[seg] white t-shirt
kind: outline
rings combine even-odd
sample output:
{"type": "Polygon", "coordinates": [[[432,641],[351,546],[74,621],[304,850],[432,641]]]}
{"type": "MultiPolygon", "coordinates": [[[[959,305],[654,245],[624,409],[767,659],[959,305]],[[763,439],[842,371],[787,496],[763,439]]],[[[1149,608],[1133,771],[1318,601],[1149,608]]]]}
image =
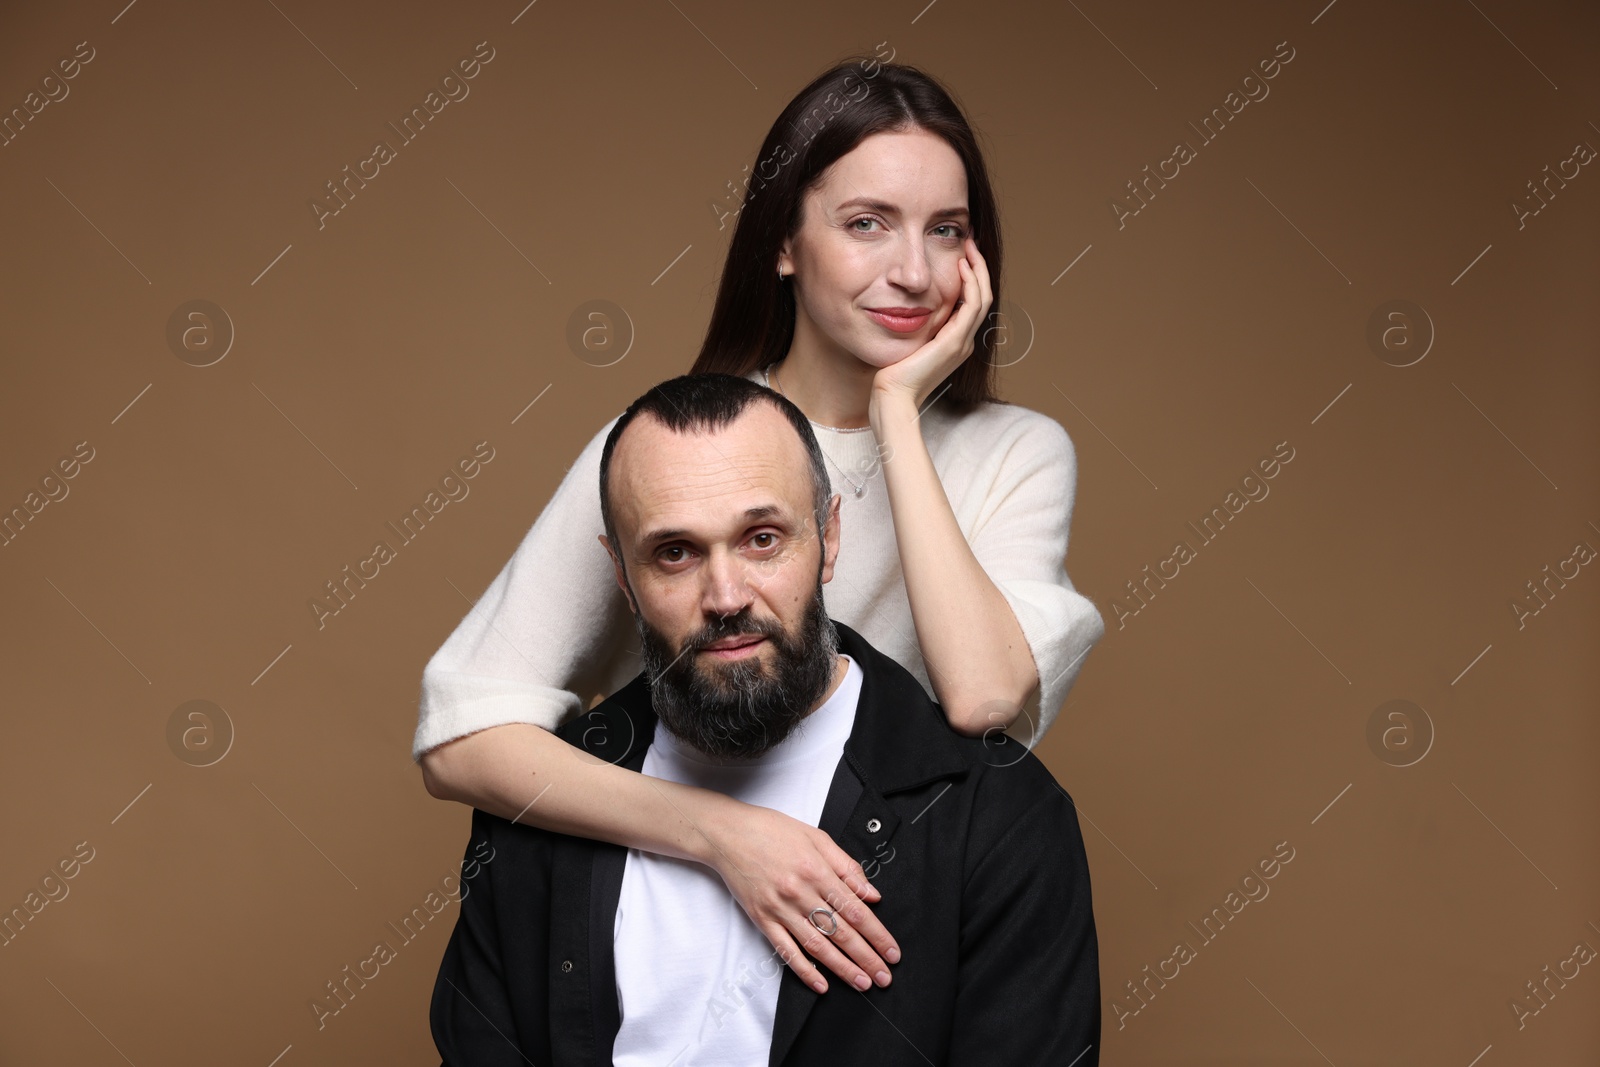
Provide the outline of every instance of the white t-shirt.
{"type": "MultiPolygon", "coordinates": [[[[631,848],[626,861],[614,928],[614,951],[621,1024],[611,1055],[616,1067],[739,1067],[767,1063],[783,961],[711,867],[631,848]]],[[[863,673],[856,661],[841,654],[849,666],[836,691],[783,741],[753,760],[714,760],[678,739],[659,722],[641,768],[645,775],[715,790],[751,804],[775,809],[812,826],[819,825],[826,797],[854,722],[863,673]]]]}
{"type": "MultiPolygon", "coordinates": [[[[596,537],[604,532],[599,499],[599,461],[615,417],[595,433],[502,570],[425,666],[412,758],[446,742],[502,723],[523,722],[554,730],[589,706],[592,696],[615,692],[642,671],[635,626],[608,556],[596,537]]],[[[986,403],[963,415],[936,401],[919,418],[922,435],[955,517],[976,558],[1013,608],[1038,669],[1041,684],[1008,734],[1034,744],[1052,724],[1089,651],[1104,636],[1105,624],[1093,602],[1077,592],[1064,567],[1078,471],[1074,447],[1063,426],[1040,412],[1006,403],[986,403]]],[[[936,700],[919,645],[900,563],[896,531],[872,429],[834,429],[812,422],[835,492],[841,495],[840,547],[832,580],[823,587],[827,612],[911,672],[936,700]]],[[[760,383],[761,370],[746,376],[760,383]]]]}

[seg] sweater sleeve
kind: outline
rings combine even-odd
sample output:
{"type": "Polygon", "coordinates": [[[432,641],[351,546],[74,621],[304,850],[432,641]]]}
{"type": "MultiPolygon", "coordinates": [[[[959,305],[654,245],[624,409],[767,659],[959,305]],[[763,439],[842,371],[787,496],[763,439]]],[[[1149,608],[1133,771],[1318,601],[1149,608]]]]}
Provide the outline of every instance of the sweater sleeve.
{"type": "Polygon", "coordinates": [[[1104,636],[1105,624],[1095,604],[1076,590],[1066,571],[1065,564],[1076,486],[1077,464],[1074,446],[1063,426],[1039,412],[1029,412],[1017,431],[1005,438],[1003,455],[983,513],[970,541],[975,556],[1011,606],[1028,641],[1040,679],[1020,718],[1007,733],[1027,744],[1036,745],[1056,719],[1090,649],[1104,636]]]}
{"type": "Polygon", "coordinates": [[[503,569],[424,667],[419,718],[413,741],[413,760],[442,743],[497,725],[523,721],[552,730],[581,711],[590,697],[619,683],[619,671],[633,630],[626,600],[616,583],[610,559],[597,537],[604,532],[599,500],[599,462],[613,419],[589,441],[503,569]]]}

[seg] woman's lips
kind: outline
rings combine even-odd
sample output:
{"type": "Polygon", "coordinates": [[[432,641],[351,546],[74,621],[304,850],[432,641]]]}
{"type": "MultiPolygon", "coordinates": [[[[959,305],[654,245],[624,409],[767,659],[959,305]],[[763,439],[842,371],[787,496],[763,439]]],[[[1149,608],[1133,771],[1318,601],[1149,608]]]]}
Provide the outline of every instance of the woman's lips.
{"type": "Polygon", "coordinates": [[[870,309],[866,309],[866,313],[881,325],[897,333],[909,333],[920,329],[928,320],[932,312],[931,309],[924,309],[914,314],[898,314],[870,309]]]}

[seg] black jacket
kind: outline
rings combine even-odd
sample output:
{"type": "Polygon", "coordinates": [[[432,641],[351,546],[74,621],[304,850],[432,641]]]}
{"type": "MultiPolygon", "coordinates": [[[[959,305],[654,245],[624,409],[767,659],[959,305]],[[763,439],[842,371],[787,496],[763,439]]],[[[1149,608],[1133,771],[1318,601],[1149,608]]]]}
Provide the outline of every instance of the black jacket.
{"type": "MultiPolygon", "coordinates": [[[[860,992],[830,974],[828,993],[818,995],[785,966],[781,975],[769,1067],[1036,1065],[1091,1067],[1098,1063],[1101,1021],[1097,944],[1086,856],[1073,802],[1038,759],[1017,741],[965,738],[955,732],[912,674],[837,621],[841,651],[856,659],[864,674],[855,720],[825,802],[819,826],[864,867],[883,897],[872,909],[902,949],[889,986],[860,992]]],[[[475,843],[476,877],[464,882],[460,913],[443,959],[430,1006],[431,1031],[445,1064],[453,1067],[607,1065],[620,1023],[613,957],[613,928],[627,852],[622,846],[546,831],[474,810],[471,835],[492,845],[489,862],[475,843]]],[[[596,707],[561,726],[558,735],[602,759],[638,771],[657,724],[643,674],[596,707]]]]}

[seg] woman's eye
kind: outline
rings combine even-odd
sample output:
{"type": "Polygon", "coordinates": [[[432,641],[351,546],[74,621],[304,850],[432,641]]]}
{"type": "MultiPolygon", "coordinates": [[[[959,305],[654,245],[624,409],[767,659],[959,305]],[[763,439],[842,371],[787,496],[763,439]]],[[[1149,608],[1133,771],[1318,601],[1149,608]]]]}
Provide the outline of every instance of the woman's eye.
{"type": "Polygon", "coordinates": [[[934,229],[939,229],[951,231],[944,236],[956,239],[963,239],[966,235],[964,228],[956,224],[941,224],[934,229]]]}
{"type": "MultiPolygon", "coordinates": [[[[851,228],[856,228],[857,224],[864,223],[874,224],[880,222],[876,218],[870,217],[863,217],[853,220],[850,224],[851,228]]],[[[856,229],[855,232],[865,233],[870,231],[862,229],[856,229]]]]}

